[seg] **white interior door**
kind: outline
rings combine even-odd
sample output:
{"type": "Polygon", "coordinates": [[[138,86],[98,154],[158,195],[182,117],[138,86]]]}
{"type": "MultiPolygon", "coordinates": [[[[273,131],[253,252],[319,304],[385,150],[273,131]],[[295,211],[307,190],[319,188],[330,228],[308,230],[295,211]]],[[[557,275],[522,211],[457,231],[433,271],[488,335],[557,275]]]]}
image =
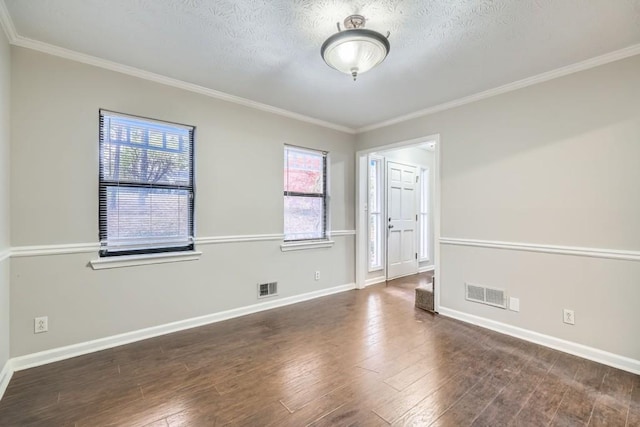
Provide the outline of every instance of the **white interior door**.
{"type": "Polygon", "coordinates": [[[418,273],[418,264],[416,247],[417,235],[416,185],[417,167],[387,161],[387,275],[387,279],[389,279],[418,273]]]}

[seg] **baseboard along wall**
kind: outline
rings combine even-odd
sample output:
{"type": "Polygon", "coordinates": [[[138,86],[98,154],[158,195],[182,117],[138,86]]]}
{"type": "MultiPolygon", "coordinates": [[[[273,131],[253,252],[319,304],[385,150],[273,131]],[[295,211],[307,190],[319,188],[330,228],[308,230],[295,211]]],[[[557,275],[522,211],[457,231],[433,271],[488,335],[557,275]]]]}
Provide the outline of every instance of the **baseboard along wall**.
{"type": "Polygon", "coordinates": [[[439,309],[439,314],[468,323],[528,341],[537,344],[557,350],[599,363],[640,375],[640,361],[595,348],[540,333],[489,319],[440,306],[439,309]]]}
{"type": "Polygon", "coordinates": [[[3,395],[14,372],[39,366],[107,349],[151,338],[247,315],[293,304],[355,289],[355,283],[347,284],[289,297],[254,304],[247,306],[165,324],[89,341],[43,351],[9,359],[3,368],[0,378],[0,400],[3,395]]]}
{"type": "MultiPolygon", "coordinates": [[[[4,394],[14,372],[111,348],[163,335],[272,309],[355,289],[355,283],[348,284],[294,296],[251,305],[208,315],[179,321],[81,343],[71,345],[8,359],[0,373],[0,400],[4,394]]],[[[548,347],[590,360],[640,375],[640,361],[587,346],[466,313],[441,306],[438,314],[548,347]]],[[[369,280],[380,280],[379,277],[369,280]]]]}

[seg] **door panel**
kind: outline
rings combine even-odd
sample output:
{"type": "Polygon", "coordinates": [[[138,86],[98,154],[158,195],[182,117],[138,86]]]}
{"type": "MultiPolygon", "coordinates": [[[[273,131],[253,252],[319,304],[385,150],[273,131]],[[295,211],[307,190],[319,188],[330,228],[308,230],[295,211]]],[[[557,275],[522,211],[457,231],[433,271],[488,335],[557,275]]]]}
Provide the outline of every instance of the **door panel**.
{"type": "Polygon", "coordinates": [[[416,233],[417,229],[416,210],[416,176],[417,171],[415,167],[392,162],[387,162],[387,256],[387,279],[418,273],[418,265],[416,254],[416,233]]]}

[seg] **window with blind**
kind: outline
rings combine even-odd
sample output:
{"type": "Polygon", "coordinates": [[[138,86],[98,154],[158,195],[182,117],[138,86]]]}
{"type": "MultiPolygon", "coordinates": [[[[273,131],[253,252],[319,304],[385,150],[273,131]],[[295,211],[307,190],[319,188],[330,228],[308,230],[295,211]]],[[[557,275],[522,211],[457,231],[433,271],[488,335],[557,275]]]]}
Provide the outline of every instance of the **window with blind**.
{"type": "Polygon", "coordinates": [[[383,242],[382,219],[382,212],[383,196],[382,179],[383,159],[379,157],[369,156],[368,173],[368,204],[369,222],[368,226],[369,250],[369,272],[383,270],[383,242]]]}
{"type": "Polygon", "coordinates": [[[127,255],[194,250],[193,220],[194,204],[193,165],[194,127],[148,119],[100,110],[99,125],[99,154],[100,158],[99,177],[99,222],[100,256],[127,255]]]}
{"type": "Polygon", "coordinates": [[[285,241],[297,241],[326,239],[327,217],[327,152],[318,151],[285,145],[284,154],[284,227],[285,241]]]}
{"type": "Polygon", "coordinates": [[[429,261],[430,255],[429,251],[430,241],[430,223],[431,219],[430,210],[430,188],[431,182],[429,169],[425,168],[421,168],[420,175],[420,218],[419,225],[420,229],[419,246],[420,246],[419,253],[419,261],[429,261]]]}

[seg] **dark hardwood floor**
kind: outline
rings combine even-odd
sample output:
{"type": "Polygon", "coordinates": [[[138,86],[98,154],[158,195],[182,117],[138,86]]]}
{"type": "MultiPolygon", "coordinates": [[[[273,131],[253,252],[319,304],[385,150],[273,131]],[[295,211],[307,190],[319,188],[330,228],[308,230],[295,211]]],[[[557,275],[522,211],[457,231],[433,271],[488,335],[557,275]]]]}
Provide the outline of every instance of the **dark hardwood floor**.
{"type": "Polygon", "coordinates": [[[640,426],[640,377],[602,365],[413,308],[413,290],[421,280],[431,280],[424,274],[377,285],[362,291],[352,291],[139,342],[15,373],[0,405],[0,426],[201,426],[224,425],[253,426],[369,426],[406,425],[467,426],[540,425],[640,426]]]}

